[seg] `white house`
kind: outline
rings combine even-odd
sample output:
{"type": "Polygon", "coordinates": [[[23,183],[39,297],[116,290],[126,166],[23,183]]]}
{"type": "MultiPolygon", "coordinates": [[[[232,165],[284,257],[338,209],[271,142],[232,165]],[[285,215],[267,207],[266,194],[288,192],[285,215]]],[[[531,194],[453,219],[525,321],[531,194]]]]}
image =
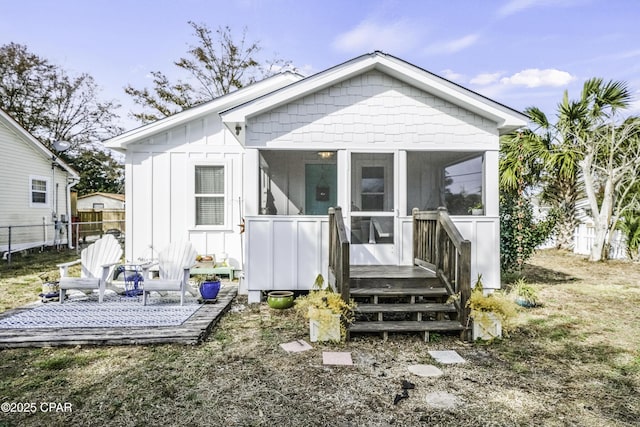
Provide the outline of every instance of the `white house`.
{"type": "Polygon", "coordinates": [[[277,75],[202,105],[113,138],[105,144],[126,154],[126,259],[149,258],[172,240],[189,239],[201,254],[228,253],[232,264],[243,271],[250,302],[258,301],[262,291],[274,289],[308,290],[318,273],[326,273],[328,261],[328,207],[340,205],[351,243],[351,264],[412,265],[412,209],[429,210],[445,205],[463,237],[472,242],[471,276],[482,273],[486,288],[499,287],[498,156],[500,135],[526,125],[527,116],[391,55],[374,51],[306,78],[289,72],[277,75]],[[469,208],[481,201],[485,215],[470,216],[469,208]]]}
{"type": "Polygon", "coordinates": [[[69,244],[67,223],[71,216],[71,207],[70,188],[79,181],[79,174],[59,158],[22,127],[5,112],[0,110],[0,188],[0,252],[6,253],[11,245],[11,252],[46,245],[69,244]],[[9,227],[11,227],[11,242],[9,242],[9,227]]]}
{"type": "Polygon", "coordinates": [[[125,196],[122,194],[96,192],[78,197],[76,206],[77,210],[125,210],[125,196]]]}

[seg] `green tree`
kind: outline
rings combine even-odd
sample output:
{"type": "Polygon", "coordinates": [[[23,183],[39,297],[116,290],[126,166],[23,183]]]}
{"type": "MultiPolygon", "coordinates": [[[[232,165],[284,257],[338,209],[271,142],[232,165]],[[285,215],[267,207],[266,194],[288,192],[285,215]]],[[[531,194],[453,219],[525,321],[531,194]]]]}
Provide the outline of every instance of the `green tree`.
{"type": "Polygon", "coordinates": [[[606,83],[601,79],[595,78],[585,81],[580,99],[570,101],[566,91],[558,107],[556,124],[551,124],[542,112],[533,108],[527,110],[535,127],[503,138],[501,142],[500,184],[503,191],[518,191],[519,183],[524,183],[524,187],[540,191],[542,201],[549,202],[553,208],[559,211],[560,222],[557,228],[558,245],[562,248],[571,249],[573,231],[576,224],[576,204],[580,198],[586,197],[589,203],[588,214],[593,218],[596,230],[596,237],[589,259],[595,261],[606,256],[618,216],[637,202],[636,194],[631,190],[638,181],[640,173],[640,150],[638,139],[639,119],[630,118],[620,123],[617,113],[630,105],[631,93],[625,83],[612,81],[606,83]]]}
{"type": "Polygon", "coordinates": [[[110,151],[95,149],[86,149],[82,148],[67,156],[63,154],[63,158],[75,168],[80,174],[81,180],[74,188],[80,196],[96,192],[118,193],[123,195],[124,191],[124,170],[120,161],[113,157],[110,151]]]}
{"type": "Polygon", "coordinates": [[[500,197],[500,256],[501,272],[521,271],[524,263],[534,252],[536,247],[545,242],[552,234],[559,215],[557,211],[552,210],[544,220],[534,220],[532,206],[529,200],[515,193],[503,193],[500,197]]]}
{"type": "Polygon", "coordinates": [[[118,117],[115,111],[119,106],[114,100],[105,101],[99,100],[99,89],[93,78],[86,73],[72,77],[59,67],[28,51],[26,46],[14,43],[0,46],[0,107],[17,121],[24,128],[54,151],[53,142],[63,140],[70,142],[72,149],[93,144],[124,131],[116,123],[118,117]]]}
{"type": "Polygon", "coordinates": [[[241,88],[258,80],[269,76],[283,69],[291,69],[291,62],[280,59],[273,59],[260,62],[258,56],[261,48],[257,42],[246,42],[246,28],[238,42],[234,40],[230,26],[220,27],[214,32],[204,24],[198,24],[189,20],[189,24],[193,29],[197,44],[190,46],[186,56],[172,63],[182,72],[186,72],[187,80],[179,79],[173,83],[163,72],[153,70],[153,88],[137,89],[130,85],[125,86],[125,92],[133,98],[134,102],[144,108],[143,112],[133,112],[132,116],[143,123],[149,123],[241,88]]]}
{"type": "MultiPolygon", "coordinates": [[[[552,124],[541,110],[535,107],[530,107],[524,111],[531,117],[532,128],[510,134],[501,139],[500,177],[501,191],[515,194],[519,191],[539,192],[539,202],[548,203],[554,211],[558,213],[555,234],[558,249],[572,250],[574,230],[578,223],[576,203],[582,195],[578,162],[580,157],[568,139],[552,124]]],[[[558,121],[570,120],[574,112],[564,110],[568,117],[558,117],[558,121]]]]}
{"type": "Polygon", "coordinates": [[[627,210],[638,207],[638,195],[633,191],[640,180],[640,118],[632,117],[620,121],[618,116],[621,110],[628,108],[632,99],[631,92],[626,83],[617,81],[604,82],[600,77],[585,81],[580,99],[566,104],[582,112],[573,123],[559,123],[559,128],[570,137],[581,156],[579,165],[589,206],[589,212],[594,224],[595,234],[589,260],[598,261],[607,257],[610,245],[619,217],[627,210]]]}
{"type": "Polygon", "coordinates": [[[64,159],[81,174],[82,179],[76,188],[121,188],[122,165],[116,161],[105,161],[103,157],[108,155],[101,146],[100,140],[120,134],[124,130],[115,123],[118,117],[115,111],[119,106],[115,101],[103,101],[99,99],[99,89],[93,78],[86,73],[73,77],[68,75],[64,70],[45,59],[28,51],[26,46],[14,43],[0,46],[0,107],[10,115],[24,128],[55,153],[53,142],[63,140],[71,143],[70,149],[63,154],[64,159]],[[95,156],[102,165],[111,169],[104,171],[95,169],[83,170],[87,163],[87,157],[95,156]],[[115,180],[107,185],[94,183],[101,182],[103,176],[111,177],[115,180]],[[93,178],[91,172],[102,175],[93,178]]]}
{"type": "Polygon", "coordinates": [[[630,259],[635,260],[640,256],[639,250],[640,248],[640,210],[627,210],[621,214],[617,224],[617,229],[621,231],[625,237],[627,248],[627,255],[630,259]]]}

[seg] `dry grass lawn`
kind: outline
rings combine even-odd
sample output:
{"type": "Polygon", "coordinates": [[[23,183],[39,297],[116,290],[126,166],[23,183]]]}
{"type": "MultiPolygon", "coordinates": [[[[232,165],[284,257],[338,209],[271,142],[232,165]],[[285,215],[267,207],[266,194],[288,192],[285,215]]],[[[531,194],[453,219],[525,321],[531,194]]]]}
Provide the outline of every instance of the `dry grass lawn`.
{"type": "MultiPolygon", "coordinates": [[[[0,426],[116,425],[263,426],[515,426],[634,426],[640,418],[640,265],[626,262],[590,263],[577,256],[548,251],[538,253],[525,268],[525,277],[539,289],[543,306],[521,312],[515,329],[508,339],[488,344],[461,343],[455,336],[436,336],[426,345],[417,334],[394,335],[385,343],[377,336],[360,336],[345,344],[314,345],[313,351],[287,355],[278,344],[308,337],[307,327],[290,311],[276,312],[263,305],[248,307],[240,297],[203,346],[187,347],[178,345],[0,350],[0,402],[37,403],[36,413],[0,413],[0,426]],[[353,355],[354,367],[323,367],[322,351],[348,351],[353,355]],[[458,365],[439,365],[428,355],[427,350],[455,350],[468,361],[458,365]],[[420,363],[435,364],[445,372],[440,378],[419,378],[407,372],[407,366],[420,363]],[[73,411],[56,413],[41,411],[40,402],[70,403],[73,411]],[[457,404],[448,408],[438,407],[430,397],[435,392],[449,393],[457,404]],[[407,398],[394,405],[394,397],[401,392],[401,381],[407,379],[416,385],[407,398]]],[[[3,294],[11,286],[3,273],[0,285],[3,294]]],[[[11,303],[0,297],[5,308],[11,303]]]]}

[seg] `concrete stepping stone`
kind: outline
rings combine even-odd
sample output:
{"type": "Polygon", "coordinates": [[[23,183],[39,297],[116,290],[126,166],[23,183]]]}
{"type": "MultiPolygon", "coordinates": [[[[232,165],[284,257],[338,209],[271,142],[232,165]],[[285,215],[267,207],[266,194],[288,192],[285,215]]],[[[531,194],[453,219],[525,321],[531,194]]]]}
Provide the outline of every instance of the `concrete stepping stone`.
{"type": "Polygon", "coordinates": [[[290,353],[294,353],[306,351],[314,348],[304,340],[297,340],[292,342],[286,343],[281,343],[280,346],[282,349],[290,353]]]}
{"type": "Polygon", "coordinates": [[[437,409],[454,409],[460,406],[461,402],[461,399],[455,395],[447,392],[438,391],[436,392],[432,392],[427,394],[425,398],[426,403],[430,406],[437,409]]]}
{"type": "Polygon", "coordinates": [[[440,377],[445,373],[437,367],[433,365],[428,365],[420,364],[418,365],[412,365],[408,367],[409,372],[415,375],[423,377],[440,377]]]}
{"type": "Polygon", "coordinates": [[[352,366],[353,364],[352,357],[350,352],[323,352],[323,365],[337,365],[352,366]]]}
{"type": "Polygon", "coordinates": [[[456,351],[448,350],[442,351],[427,351],[437,362],[444,364],[449,364],[466,363],[465,359],[460,356],[456,351]]]}

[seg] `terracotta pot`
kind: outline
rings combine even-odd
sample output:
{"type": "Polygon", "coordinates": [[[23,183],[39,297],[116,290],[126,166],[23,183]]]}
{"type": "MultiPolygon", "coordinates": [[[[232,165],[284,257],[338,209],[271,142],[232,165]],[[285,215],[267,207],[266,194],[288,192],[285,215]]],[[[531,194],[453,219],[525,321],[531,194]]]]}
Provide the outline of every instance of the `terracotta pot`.
{"type": "Polygon", "coordinates": [[[269,307],[276,309],[286,309],[292,307],[294,302],[294,296],[293,292],[289,291],[273,291],[268,293],[267,304],[268,302],[269,307]]]}

